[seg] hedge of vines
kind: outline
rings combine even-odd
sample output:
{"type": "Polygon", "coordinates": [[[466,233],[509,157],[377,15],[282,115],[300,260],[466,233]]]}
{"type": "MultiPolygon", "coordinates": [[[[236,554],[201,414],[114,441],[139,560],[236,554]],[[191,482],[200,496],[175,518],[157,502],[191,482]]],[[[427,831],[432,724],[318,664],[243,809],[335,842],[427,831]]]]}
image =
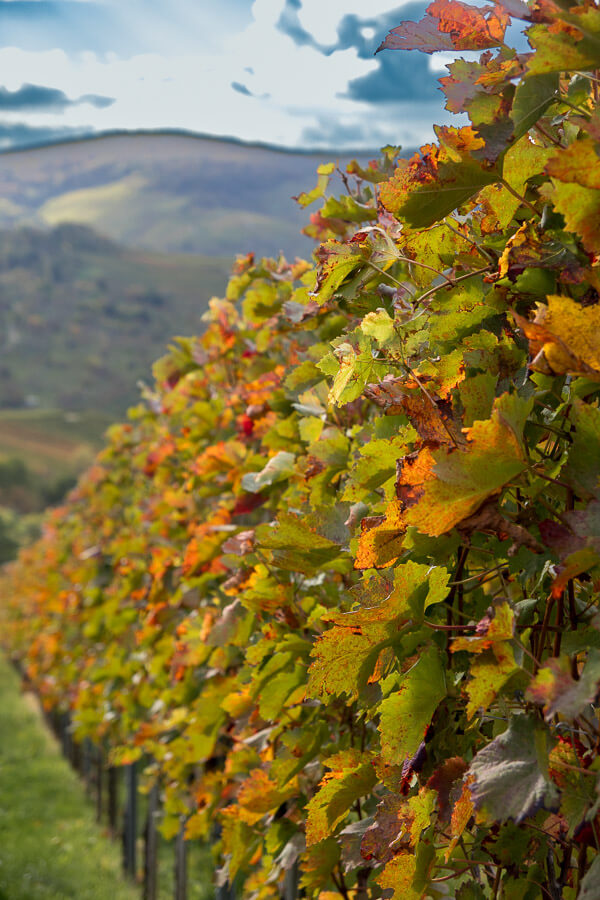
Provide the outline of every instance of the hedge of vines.
{"type": "Polygon", "coordinates": [[[298,862],[306,898],[510,898],[600,898],[600,725],[595,704],[600,684],[600,277],[600,9],[592,2],[512,0],[479,8],[454,0],[434,0],[421,23],[403,23],[383,41],[385,50],[484,51],[452,62],[440,82],[450,111],[467,113],[471,124],[436,128],[437,141],[405,160],[393,146],[365,170],[353,162],[343,174],[344,196],[326,196],[334,165],[321,167],[317,187],[297,200],[320,205],[307,231],[320,242],[314,263],[239,259],[224,299],[212,300],[201,337],[179,338],[155,368],[156,383],[125,423],[110,430],[106,448],[63,507],[49,515],[43,537],[7,572],[3,589],[4,640],[48,705],[71,709],[80,734],[109,744],[115,764],[148,759],[147,779],[160,781],[165,798],[164,834],[173,833],[185,815],[189,839],[211,837],[218,821],[221,877],[243,882],[243,898],[277,898],[287,869],[298,862]],[[511,35],[524,28],[531,50],[519,53],[504,41],[512,18],[511,35]]]}

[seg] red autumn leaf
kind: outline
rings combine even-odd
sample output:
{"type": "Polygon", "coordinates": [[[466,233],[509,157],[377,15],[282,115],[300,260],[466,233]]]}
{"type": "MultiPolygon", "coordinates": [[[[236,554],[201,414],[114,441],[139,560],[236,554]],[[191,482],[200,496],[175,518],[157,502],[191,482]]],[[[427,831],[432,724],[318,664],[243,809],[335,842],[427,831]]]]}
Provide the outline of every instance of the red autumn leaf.
{"type": "Polygon", "coordinates": [[[449,50],[482,50],[503,44],[505,30],[510,20],[506,11],[501,7],[475,7],[457,0],[435,0],[428,8],[425,17],[418,23],[405,21],[391,31],[376,52],[385,49],[420,50],[427,53],[449,50]]]}

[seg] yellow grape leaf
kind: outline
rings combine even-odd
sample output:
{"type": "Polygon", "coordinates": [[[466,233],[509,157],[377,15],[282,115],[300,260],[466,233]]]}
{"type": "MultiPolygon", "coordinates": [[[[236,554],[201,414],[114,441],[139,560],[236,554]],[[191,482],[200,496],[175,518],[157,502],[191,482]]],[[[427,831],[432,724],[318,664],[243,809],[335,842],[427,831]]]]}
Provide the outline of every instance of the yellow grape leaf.
{"type": "Polygon", "coordinates": [[[450,831],[452,838],[446,852],[446,861],[450,858],[451,854],[465,830],[475,811],[469,785],[474,780],[471,775],[463,784],[461,795],[455,804],[452,810],[450,831]]]}
{"type": "Polygon", "coordinates": [[[389,504],[383,517],[362,520],[362,529],[354,564],[357,569],[380,568],[391,565],[401,553],[406,525],[405,510],[416,502],[423,492],[423,484],[434,477],[433,470],[434,458],[430,449],[426,448],[418,453],[405,456],[399,465],[400,472],[396,486],[396,499],[389,504]]]}
{"type": "Polygon", "coordinates": [[[514,612],[507,602],[501,602],[487,612],[485,617],[478,623],[476,636],[455,638],[451,646],[452,652],[465,651],[476,654],[477,658],[470,664],[470,678],[466,690],[468,696],[467,715],[472,719],[480,709],[487,709],[510,678],[519,668],[515,660],[513,649],[508,642],[513,638],[515,629],[514,612]]]}
{"type": "Polygon", "coordinates": [[[447,596],[449,574],[445,568],[407,562],[395,570],[393,583],[387,582],[381,587],[383,600],[378,602],[369,596],[369,605],[349,613],[331,612],[324,616],[324,620],[334,623],[335,627],[323,634],[316,643],[311,655],[316,658],[309,671],[308,692],[310,696],[323,698],[345,695],[354,700],[369,681],[373,681],[373,672],[382,651],[398,636],[403,625],[410,620],[420,621],[428,607],[443,600],[447,596]]]}
{"type": "Polygon", "coordinates": [[[477,635],[470,637],[458,637],[452,643],[451,648],[452,652],[463,650],[473,653],[481,653],[492,648],[498,642],[503,642],[511,639],[514,635],[514,612],[506,601],[502,601],[489,610],[484,618],[477,624],[477,635]]]}
{"type": "Polygon", "coordinates": [[[395,900],[419,900],[421,893],[414,890],[412,886],[416,872],[416,856],[411,853],[402,853],[392,859],[377,878],[376,882],[383,890],[390,890],[394,891],[390,896],[395,900]]]}
{"type": "Polygon", "coordinates": [[[264,770],[255,768],[241,786],[238,796],[238,817],[248,825],[253,825],[269,812],[274,811],[287,799],[296,792],[296,779],[292,780],[286,787],[280,788],[276,782],[272,781],[264,770]]]}
{"type": "Polygon", "coordinates": [[[412,842],[416,846],[421,836],[422,831],[429,827],[431,815],[436,807],[437,799],[437,792],[434,790],[425,786],[420,788],[419,793],[408,800],[408,805],[414,816],[410,829],[412,842]]]}
{"type": "Polygon", "coordinates": [[[516,395],[505,394],[497,399],[490,420],[477,421],[469,428],[465,429],[467,444],[465,449],[441,450],[433,454],[435,461],[434,478],[423,485],[422,494],[415,505],[405,513],[404,522],[431,536],[441,536],[475,512],[487,498],[500,492],[501,488],[527,467],[527,459],[522,446],[522,435],[524,424],[532,404],[516,395]]]}
{"type": "Polygon", "coordinates": [[[575,183],[587,188],[600,190],[600,158],[596,150],[596,144],[591,138],[587,136],[572,143],[566,148],[562,149],[548,160],[546,167],[546,173],[564,183],[575,183]]]}
{"type": "Polygon", "coordinates": [[[550,295],[547,299],[547,306],[539,304],[535,319],[531,322],[512,311],[512,315],[529,340],[531,353],[534,358],[531,368],[550,374],[562,375],[566,374],[583,375],[593,380],[600,380],[600,305],[584,307],[568,296],[550,295]]]}
{"type": "Polygon", "coordinates": [[[512,647],[505,643],[495,644],[493,651],[484,653],[472,662],[470,668],[470,680],[467,686],[468,703],[466,709],[468,717],[472,719],[481,710],[488,710],[504,686],[519,668],[516,663],[512,647]]]}

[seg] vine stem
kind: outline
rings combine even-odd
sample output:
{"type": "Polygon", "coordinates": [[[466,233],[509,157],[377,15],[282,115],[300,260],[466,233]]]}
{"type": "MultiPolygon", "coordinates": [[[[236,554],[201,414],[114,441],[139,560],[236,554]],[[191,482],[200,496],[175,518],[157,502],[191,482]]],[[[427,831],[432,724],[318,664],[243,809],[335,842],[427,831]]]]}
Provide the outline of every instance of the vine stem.
{"type": "MultiPolygon", "coordinates": [[[[567,583],[568,606],[569,610],[569,618],[572,629],[577,629],[577,611],[575,601],[574,584],[572,578],[567,583]]],[[[572,511],[574,508],[574,493],[571,487],[567,487],[566,508],[567,511],[572,511]]]]}
{"type": "Polygon", "coordinates": [[[498,893],[502,871],[499,867],[496,871],[494,882],[492,889],[492,896],[493,900],[494,900],[498,897],[498,893]]]}
{"type": "Polygon", "coordinates": [[[560,652],[563,629],[564,607],[564,593],[562,591],[557,603],[556,626],[557,626],[553,648],[553,654],[555,657],[559,656],[560,652]]]}
{"type": "Polygon", "coordinates": [[[412,259],[398,253],[397,259],[406,263],[420,267],[433,272],[440,277],[444,278],[450,286],[453,286],[454,280],[439,270],[434,267],[417,260],[412,259]]]}
{"type": "Polygon", "coordinates": [[[557,139],[546,131],[539,123],[534,124],[535,129],[549,141],[564,150],[563,144],[557,139]]]}
{"type": "Polygon", "coordinates": [[[366,260],[366,264],[371,268],[378,272],[383,276],[387,278],[399,287],[404,290],[405,289],[405,285],[393,276],[388,273],[376,264],[370,260],[366,260]]]}
{"type": "Polygon", "coordinates": [[[593,82],[600,84],[600,79],[595,76],[590,74],[591,73],[586,73],[578,71],[575,71],[574,74],[584,77],[588,79],[593,82]]]}
{"type": "Polygon", "coordinates": [[[544,647],[550,619],[551,612],[555,602],[556,597],[550,596],[547,600],[545,613],[536,647],[536,665],[535,672],[539,667],[544,647]]]}
{"type": "Polygon", "coordinates": [[[579,849],[578,859],[577,876],[577,887],[579,891],[579,889],[584,876],[587,862],[587,844],[582,844],[579,849]]]}
{"type": "Polygon", "coordinates": [[[345,900],[349,900],[348,892],[343,877],[340,872],[340,878],[338,879],[334,871],[332,871],[331,874],[332,879],[338,891],[345,899],[345,900]]]}
{"type": "MultiPolygon", "coordinates": [[[[458,277],[453,280],[453,287],[463,281],[481,274],[492,271],[495,266],[489,265],[479,269],[458,277]]],[[[446,288],[447,284],[441,284],[429,290],[415,299],[418,301],[422,301],[432,296],[440,290],[446,288]]]]}
{"type": "Polygon", "coordinates": [[[496,261],[488,251],[484,248],[483,248],[475,241],[463,234],[452,226],[446,221],[442,222],[447,228],[473,246],[482,256],[488,260],[491,265],[496,265],[496,261]]]}
{"type": "Polygon", "coordinates": [[[533,204],[517,192],[505,179],[501,178],[500,181],[503,186],[517,199],[523,204],[529,208],[537,216],[540,214],[533,204]]]}

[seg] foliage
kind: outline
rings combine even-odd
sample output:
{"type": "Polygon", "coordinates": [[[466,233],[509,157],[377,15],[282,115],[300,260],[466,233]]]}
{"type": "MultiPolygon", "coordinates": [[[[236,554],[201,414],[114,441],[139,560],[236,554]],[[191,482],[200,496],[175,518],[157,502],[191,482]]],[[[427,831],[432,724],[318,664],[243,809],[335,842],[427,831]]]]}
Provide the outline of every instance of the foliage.
{"type": "Polygon", "coordinates": [[[166,795],[166,834],[186,815],[188,837],[208,836],[219,821],[222,876],[244,881],[243,897],[277,898],[287,870],[298,860],[306,897],[592,898],[597,892],[598,653],[600,380],[598,284],[600,12],[590,3],[567,7],[547,0],[478,9],[455,0],[435,0],[422,23],[401,24],[386,46],[432,51],[485,49],[478,61],[457,59],[441,81],[450,111],[467,111],[472,124],[437,128],[438,141],[406,160],[391,146],[369,167],[347,166],[347,198],[327,198],[328,170],[302,202],[324,198],[307,231],[321,242],[315,263],[239,259],[225,299],[212,301],[203,336],[179,340],[155,368],[156,385],[125,425],[111,429],[108,445],[63,509],[50,516],[42,542],[23,554],[4,591],[7,640],[48,704],[70,705],[81,732],[109,742],[116,762],[150,756],[148,777],[160,779],[166,795]],[[533,53],[519,53],[504,43],[510,17],[524,21],[533,53]]]}

